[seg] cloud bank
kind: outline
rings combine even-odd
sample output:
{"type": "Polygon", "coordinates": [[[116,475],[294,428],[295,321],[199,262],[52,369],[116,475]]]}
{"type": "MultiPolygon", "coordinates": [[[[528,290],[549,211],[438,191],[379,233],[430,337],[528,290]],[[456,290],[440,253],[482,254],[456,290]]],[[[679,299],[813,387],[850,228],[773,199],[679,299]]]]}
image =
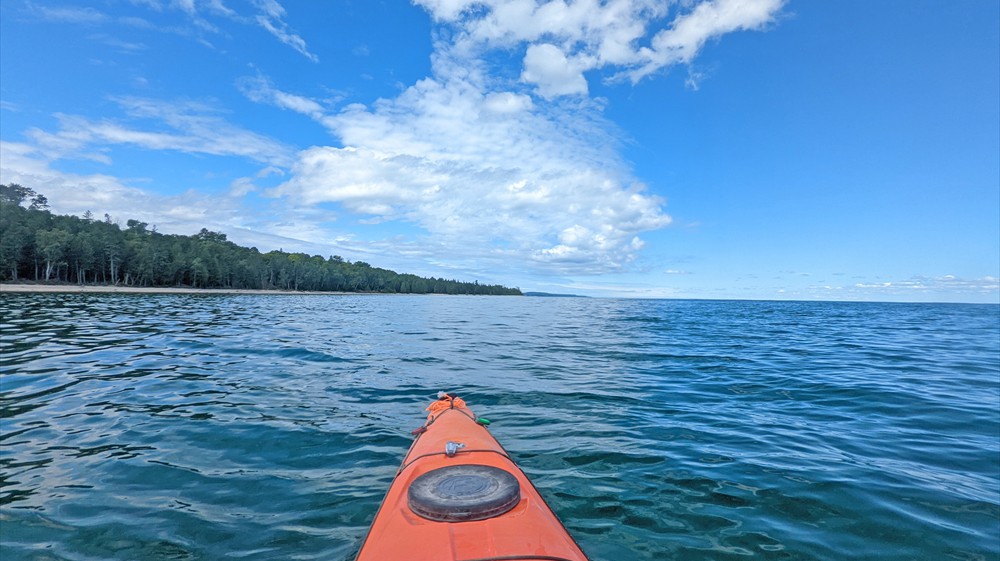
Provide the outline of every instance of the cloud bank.
{"type": "Polygon", "coordinates": [[[300,153],[287,181],[269,193],[306,205],[334,203],[346,212],[368,216],[368,222],[403,221],[417,225],[456,262],[473,247],[476,259],[495,257],[546,273],[597,274],[621,270],[636,259],[643,244],[641,234],[670,224],[662,199],[649,193],[621,158],[621,134],[602,115],[600,101],[588,99],[587,71],[609,69],[613,80],[624,77],[636,82],[660,69],[690,61],[708,40],[738,29],[758,29],[770,22],[781,6],[781,0],[719,0],[680,10],[668,3],[637,0],[579,1],[490,0],[486,1],[416,0],[440,26],[432,59],[433,74],[406,89],[397,97],[327,112],[318,102],[278,89],[262,77],[248,79],[241,85],[248,97],[307,115],[326,126],[342,145],[313,147],[300,153]],[[496,64],[494,53],[522,52],[520,65],[496,64]]]}
{"type": "MultiPolygon", "coordinates": [[[[233,199],[262,194],[282,201],[288,213],[298,213],[293,225],[247,220],[304,240],[341,240],[350,217],[373,251],[403,254],[443,267],[467,271],[502,268],[562,275],[599,274],[624,270],[638,258],[644,245],[643,234],[671,224],[664,199],[650,192],[623,157],[624,135],[602,115],[604,100],[590,98],[592,79],[634,83],[675,65],[690,63],[706,43],[733,31],[763,29],[777,18],[783,0],[720,0],[675,2],[659,0],[413,0],[435,23],[431,75],[401,89],[398,96],[340,107],[283,89],[261,73],[238,80],[235,86],[251,101],[275,106],[321,123],[335,141],[325,146],[295,147],[227,122],[225,112],[202,102],[112,96],[126,118],[116,119],[57,114],[57,131],[28,130],[26,143],[4,143],[3,178],[31,185],[55,198],[72,189],[71,183],[88,184],[135,201],[137,190],[122,180],[100,174],[76,175],[59,172],[55,161],[73,159],[112,165],[113,148],[121,146],[215,157],[238,157],[255,163],[282,182],[267,189],[256,186],[261,174],[235,180],[224,197],[204,198],[204,212],[192,212],[192,223],[223,209],[215,223],[234,224],[233,199]],[[419,233],[396,237],[402,229],[377,228],[391,223],[416,226],[419,233]]],[[[256,25],[313,63],[321,59],[287,23],[286,8],[276,0],[252,0],[237,11],[223,0],[143,0],[140,4],[155,12],[181,14],[189,26],[184,33],[207,44],[207,35],[225,37],[225,24],[256,25]]],[[[150,25],[140,18],[116,19],[90,8],[73,10],[39,10],[36,17],[79,25],[150,25]]]]}
{"type": "Polygon", "coordinates": [[[596,273],[619,268],[633,259],[642,244],[637,233],[665,226],[671,220],[661,210],[662,201],[629,176],[626,166],[618,158],[615,139],[608,131],[609,125],[586,109],[538,111],[529,96],[512,92],[486,92],[473,78],[450,75],[421,81],[394,100],[381,100],[372,108],[354,105],[335,115],[317,115],[309,103],[288,103],[293,98],[275,91],[269,97],[275,102],[318,118],[344,141],[344,147],[314,147],[300,153],[288,180],[271,193],[276,196],[287,196],[302,204],[336,203],[350,213],[366,215],[373,221],[402,220],[418,225],[431,239],[457,253],[471,246],[484,256],[514,258],[543,269],[596,273]]]}
{"type": "Polygon", "coordinates": [[[613,69],[612,79],[627,78],[634,83],[657,71],[679,63],[690,63],[707,42],[734,31],[763,29],[775,20],[785,0],[713,0],[704,2],[649,0],[413,0],[428,11],[435,20],[454,29],[454,47],[463,53],[472,55],[491,49],[508,49],[528,45],[524,55],[522,80],[537,86],[540,94],[546,97],[586,93],[585,71],[613,69]]]}

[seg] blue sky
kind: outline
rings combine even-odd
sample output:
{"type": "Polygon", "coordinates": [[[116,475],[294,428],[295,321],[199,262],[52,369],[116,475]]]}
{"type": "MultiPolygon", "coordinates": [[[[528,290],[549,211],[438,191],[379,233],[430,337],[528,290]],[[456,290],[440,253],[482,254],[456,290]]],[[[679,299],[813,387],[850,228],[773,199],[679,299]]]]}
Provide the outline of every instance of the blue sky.
{"type": "Polygon", "coordinates": [[[0,181],[20,183],[48,196],[54,212],[142,219],[166,233],[191,234],[206,226],[243,245],[346,257],[405,272],[517,286],[525,290],[637,297],[1000,302],[1000,7],[994,0],[945,1],[611,0],[456,0],[293,2],[286,0],[6,0],[0,8],[0,181]]]}

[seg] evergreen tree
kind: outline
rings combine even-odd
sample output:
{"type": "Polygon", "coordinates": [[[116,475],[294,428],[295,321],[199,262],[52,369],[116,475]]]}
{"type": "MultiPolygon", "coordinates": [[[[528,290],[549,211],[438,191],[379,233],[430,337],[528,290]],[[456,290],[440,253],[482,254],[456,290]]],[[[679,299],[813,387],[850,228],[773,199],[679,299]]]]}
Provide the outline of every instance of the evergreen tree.
{"type": "Polygon", "coordinates": [[[255,248],[242,247],[228,240],[226,234],[203,228],[193,236],[163,235],[147,223],[132,219],[126,221],[124,230],[109,214],[97,221],[89,210],[82,217],[53,215],[49,212],[47,197],[19,184],[0,185],[0,280],[18,281],[27,278],[43,281],[118,284],[133,286],[188,286],[200,288],[271,289],[305,291],[325,291],[507,295],[521,295],[520,289],[434,278],[429,279],[375,267],[363,261],[351,262],[338,255],[327,258],[278,250],[262,254],[255,248]]]}

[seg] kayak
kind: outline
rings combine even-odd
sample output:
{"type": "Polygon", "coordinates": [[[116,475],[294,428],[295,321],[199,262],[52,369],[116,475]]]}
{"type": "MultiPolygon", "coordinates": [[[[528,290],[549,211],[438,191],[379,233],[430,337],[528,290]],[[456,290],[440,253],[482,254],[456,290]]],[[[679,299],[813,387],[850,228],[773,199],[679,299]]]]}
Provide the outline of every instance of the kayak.
{"type": "Polygon", "coordinates": [[[416,437],[401,465],[379,509],[357,556],[358,561],[587,561],[586,556],[526,476],[487,428],[489,421],[476,417],[461,398],[443,393],[426,409],[430,412],[424,425],[412,432],[416,437]]]}

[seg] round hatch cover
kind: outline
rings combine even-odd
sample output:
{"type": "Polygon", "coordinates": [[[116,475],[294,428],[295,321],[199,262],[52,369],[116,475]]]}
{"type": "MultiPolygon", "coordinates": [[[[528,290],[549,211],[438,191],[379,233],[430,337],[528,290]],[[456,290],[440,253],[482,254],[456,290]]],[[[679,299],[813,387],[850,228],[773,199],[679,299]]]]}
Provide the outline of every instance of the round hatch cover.
{"type": "Polygon", "coordinates": [[[498,516],[514,508],[520,500],[520,490],[518,481],[511,473],[495,467],[475,464],[466,464],[435,469],[416,478],[408,489],[408,503],[411,510],[423,518],[436,521],[453,522],[482,520],[498,516]]]}

